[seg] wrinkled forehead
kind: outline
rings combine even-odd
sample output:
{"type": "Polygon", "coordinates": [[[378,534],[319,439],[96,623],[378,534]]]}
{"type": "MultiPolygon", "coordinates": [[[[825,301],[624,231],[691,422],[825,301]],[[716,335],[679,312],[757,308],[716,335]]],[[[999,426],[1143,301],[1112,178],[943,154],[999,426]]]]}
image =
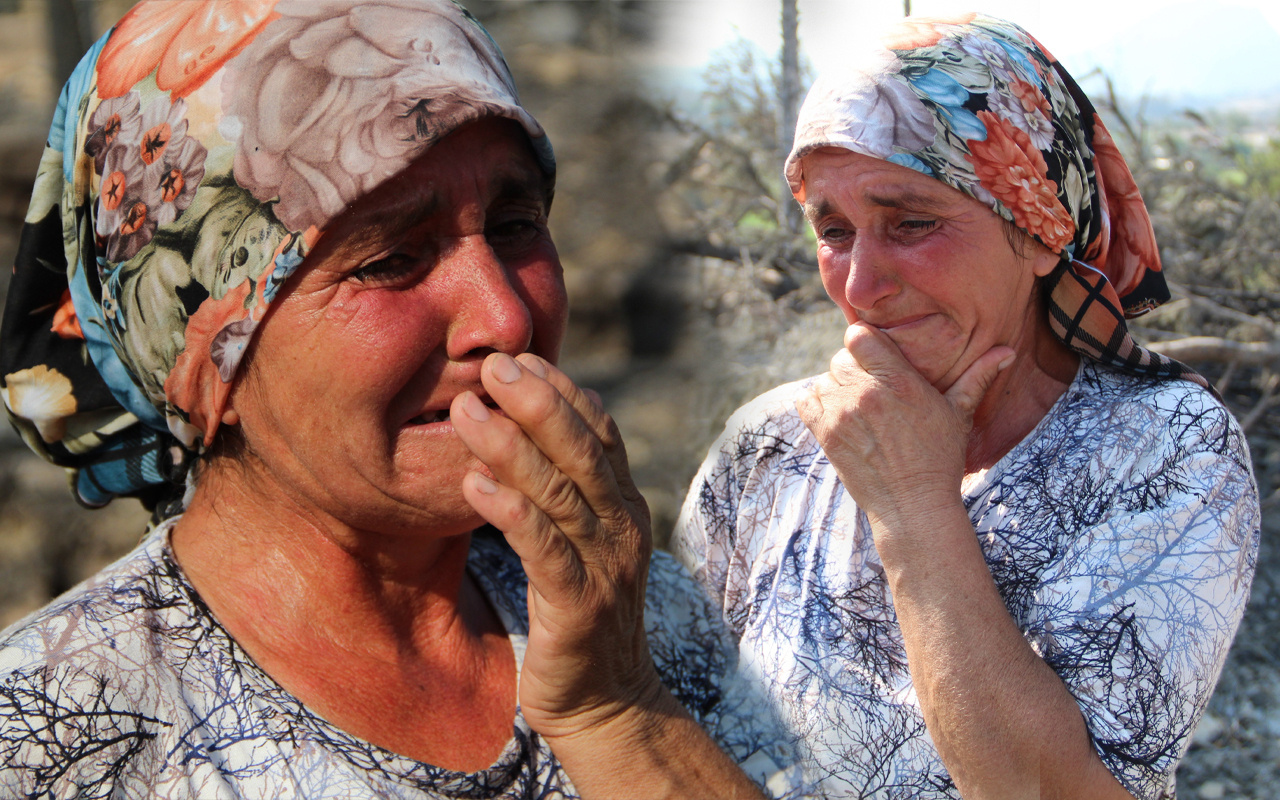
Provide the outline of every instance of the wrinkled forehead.
{"type": "Polygon", "coordinates": [[[506,119],[484,119],[459,128],[410,163],[408,167],[356,200],[330,221],[321,234],[319,249],[336,237],[349,242],[402,235],[413,228],[452,216],[465,204],[483,212],[502,204],[519,203],[547,214],[553,197],[553,180],[541,166],[526,132],[516,123],[506,119]]]}
{"type": "Polygon", "coordinates": [[[842,147],[825,146],[812,149],[799,159],[804,178],[802,203],[808,216],[812,218],[829,212],[842,202],[855,202],[865,207],[891,208],[916,212],[946,213],[974,205],[986,208],[971,197],[932,177],[892,162],[842,147]]]}

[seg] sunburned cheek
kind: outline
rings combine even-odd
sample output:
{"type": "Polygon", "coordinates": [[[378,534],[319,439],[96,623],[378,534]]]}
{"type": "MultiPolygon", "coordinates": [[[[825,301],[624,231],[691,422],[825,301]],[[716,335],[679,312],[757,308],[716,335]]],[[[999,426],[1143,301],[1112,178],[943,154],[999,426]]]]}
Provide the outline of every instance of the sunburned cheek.
{"type": "Polygon", "coordinates": [[[423,302],[420,294],[410,291],[398,292],[380,291],[363,293],[335,310],[334,319],[342,322],[344,336],[372,348],[379,348],[391,345],[403,349],[414,344],[427,344],[433,339],[444,335],[444,316],[429,304],[423,302]]]}

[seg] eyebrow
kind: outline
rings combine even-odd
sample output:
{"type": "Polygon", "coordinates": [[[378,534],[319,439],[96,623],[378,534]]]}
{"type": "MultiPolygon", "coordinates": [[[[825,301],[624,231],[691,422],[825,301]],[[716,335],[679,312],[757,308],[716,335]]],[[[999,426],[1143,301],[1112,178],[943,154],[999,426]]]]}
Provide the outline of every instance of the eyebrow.
{"type": "MultiPolygon", "coordinates": [[[[347,241],[358,245],[366,240],[408,229],[425,217],[437,212],[444,202],[440,195],[429,186],[420,191],[406,192],[400,195],[390,207],[382,210],[375,218],[357,226],[353,232],[346,237],[347,241]]],[[[490,203],[517,200],[536,200],[543,204],[544,213],[549,210],[552,194],[550,181],[540,170],[518,167],[504,170],[494,178],[496,183],[490,203]]]]}
{"type": "MultiPolygon", "coordinates": [[[[884,191],[872,191],[862,196],[864,200],[874,206],[915,212],[936,213],[945,211],[947,207],[946,199],[930,192],[917,191],[909,188],[897,188],[884,191]]],[[[834,212],[836,207],[829,201],[821,200],[815,203],[805,203],[804,214],[811,224],[820,218],[834,212]]]]}

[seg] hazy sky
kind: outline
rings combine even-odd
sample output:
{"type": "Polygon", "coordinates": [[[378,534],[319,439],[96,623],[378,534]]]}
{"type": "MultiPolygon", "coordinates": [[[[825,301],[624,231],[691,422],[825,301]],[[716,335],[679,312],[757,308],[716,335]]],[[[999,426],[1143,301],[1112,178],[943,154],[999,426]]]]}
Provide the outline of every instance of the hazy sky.
{"type": "MultiPolygon", "coordinates": [[[[1230,19],[1250,9],[1259,12],[1275,33],[1280,30],[1280,1],[1267,0],[984,0],[912,0],[914,14],[947,14],[977,9],[1018,23],[1028,29],[1076,75],[1101,64],[1114,74],[1118,69],[1127,85],[1140,89],[1172,90],[1189,79],[1168,62],[1179,57],[1184,63],[1206,49],[1206,42],[1196,40],[1204,25],[1185,25],[1186,34],[1176,33],[1178,19],[1208,14],[1228,32],[1214,31],[1215,46],[1231,47],[1230,19]],[[1125,57],[1125,41],[1157,25],[1171,33],[1161,35],[1152,57],[1125,57]]],[[[716,50],[740,35],[760,45],[769,54],[779,48],[779,0],[673,0],[664,6],[664,29],[656,59],[663,68],[698,68],[716,50]]],[[[819,71],[850,48],[902,14],[902,0],[799,0],[801,47],[819,71]]],[[[1241,27],[1257,28],[1245,21],[1241,27]]],[[[1259,17],[1249,14],[1255,24],[1259,17]]]]}

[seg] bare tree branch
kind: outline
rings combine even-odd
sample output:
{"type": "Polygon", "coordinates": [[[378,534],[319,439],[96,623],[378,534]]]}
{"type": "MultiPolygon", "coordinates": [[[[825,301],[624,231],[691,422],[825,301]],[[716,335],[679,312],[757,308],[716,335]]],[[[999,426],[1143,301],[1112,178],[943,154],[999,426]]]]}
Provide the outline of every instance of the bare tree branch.
{"type": "Polygon", "coordinates": [[[1274,365],[1280,368],[1280,342],[1238,342],[1218,337],[1204,336],[1195,336],[1162,341],[1150,342],[1147,346],[1150,350],[1184,362],[1204,362],[1229,363],[1234,360],[1245,366],[1261,366],[1274,365]]]}

